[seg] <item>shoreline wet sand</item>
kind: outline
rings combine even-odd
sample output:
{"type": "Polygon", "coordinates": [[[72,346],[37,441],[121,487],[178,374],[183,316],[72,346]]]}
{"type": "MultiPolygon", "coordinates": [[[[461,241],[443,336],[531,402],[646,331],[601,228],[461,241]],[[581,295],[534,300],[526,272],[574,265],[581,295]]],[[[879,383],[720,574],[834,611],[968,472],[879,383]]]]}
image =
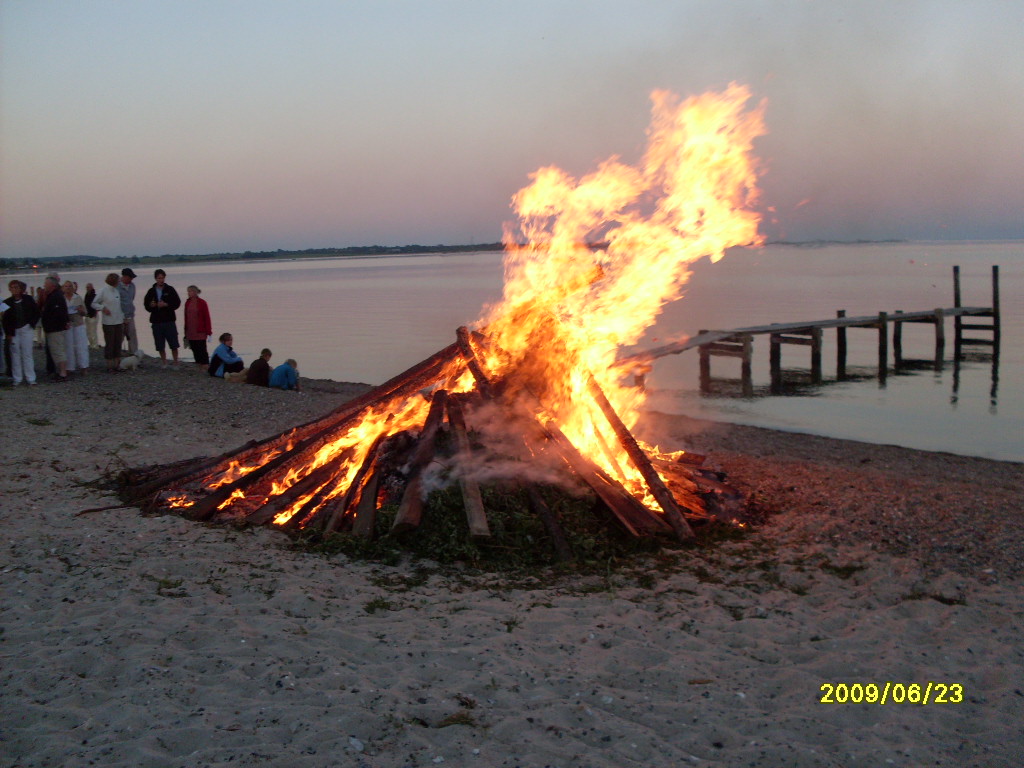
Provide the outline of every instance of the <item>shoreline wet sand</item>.
{"type": "Polygon", "coordinates": [[[1019,724],[1024,708],[1019,672],[1022,662],[1023,465],[650,414],[637,432],[665,448],[695,450],[773,515],[746,538],[683,554],[672,566],[653,561],[605,574],[514,579],[412,562],[393,567],[297,551],[283,534],[267,530],[242,531],[120,509],[75,516],[79,510],[118,503],[90,482],[119,468],[211,455],[315,417],[367,389],[365,385],[306,380],[301,394],[215,381],[190,365],[164,369],[150,361],[137,371],[111,375],[98,370],[66,384],[0,389],[5,418],[0,511],[4,531],[0,620],[0,766],[411,766],[448,765],[1011,766],[1024,750],[1019,724]],[[946,703],[822,704],[822,684],[886,684],[944,685],[946,703]]]}

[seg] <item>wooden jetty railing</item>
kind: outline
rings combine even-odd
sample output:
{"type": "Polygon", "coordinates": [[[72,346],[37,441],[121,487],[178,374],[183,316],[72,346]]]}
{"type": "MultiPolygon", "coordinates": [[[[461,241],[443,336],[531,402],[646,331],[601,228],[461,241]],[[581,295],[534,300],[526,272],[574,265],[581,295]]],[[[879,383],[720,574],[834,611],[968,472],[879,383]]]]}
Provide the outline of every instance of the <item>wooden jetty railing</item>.
{"type": "Polygon", "coordinates": [[[753,395],[751,364],[754,336],[768,334],[770,341],[771,391],[776,392],[782,388],[781,348],[785,344],[809,346],[811,350],[811,379],[816,385],[822,382],[821,354],[824,330],[835,328],[837,333],[837,379],[846,379],[847,330],[851,328],[876,329],[878,336],[878,378],[884,384],[888,373],[888,325],[893,325],[894,366],[897,370],[903,365],[902,327],[904,323],[922,323],[935,325],[935,369],[941,370],[944,358],[945,342],[945,318],[953,317],[955,332],[955,359],[960,361],[963,345],[977,344],[992,346],[997,355],[1000,340],[999,267],[992,266],[992,306],[962,306],[960,288],[960,267],[953,266],[954,307],[915,311],[880,312],[876,315],[847,317],[845,310],[838,310],[836,317],[821,320],[777,323],[725,330],[700,330],[696,336],[622,358],[617,363],[622,367],[634,367],[637,386],[643,386],[645,374],[655,359],[697,348],[700,356],[700,384],[702,393],[710,390],[710,357],[715,356],[738,357],[741,361],[741,382],[744,397],[753,395]],[[963,330],[991,332],[991,338],[963,337],[963,330]],[[965,317],[990,317],[992,322],[984,324],[963,322],[965,317]]]}

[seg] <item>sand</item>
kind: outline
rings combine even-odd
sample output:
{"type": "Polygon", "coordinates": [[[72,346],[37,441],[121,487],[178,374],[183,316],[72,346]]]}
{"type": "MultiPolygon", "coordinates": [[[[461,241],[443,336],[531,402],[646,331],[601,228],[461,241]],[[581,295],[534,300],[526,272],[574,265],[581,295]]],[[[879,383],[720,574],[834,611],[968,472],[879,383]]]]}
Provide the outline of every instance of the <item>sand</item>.
{"type": "Polygon", "coordinates": [[[1024,643],[1022,643],[1022,466],[652,415],[642,430],[665,447],[699,451],[773,515],[744,539],[689,553],[676,564],[650,560],[631,569],[558,579],[542,573],[530,580],[405,563],[396,568],[293,550],[283,533],[195,524],[174,516],[145,517],[133,508],[76,515],[78,511],[118,502],[89,483],[108,470],[217,453],[320,414],[366,388],[332,382],[308,382],[300,395],[211,380],[194,369],[146,366],[132,374],[93,373],[83,380],[1,390],[3,457],[0,467],[0,766],[1019,766],[1024,755],[1024,643]],[[822,685],[891,684],[886,704],[822,703],[822,685]],[[928,705],[894,702],[933,682],[928,705]]]}

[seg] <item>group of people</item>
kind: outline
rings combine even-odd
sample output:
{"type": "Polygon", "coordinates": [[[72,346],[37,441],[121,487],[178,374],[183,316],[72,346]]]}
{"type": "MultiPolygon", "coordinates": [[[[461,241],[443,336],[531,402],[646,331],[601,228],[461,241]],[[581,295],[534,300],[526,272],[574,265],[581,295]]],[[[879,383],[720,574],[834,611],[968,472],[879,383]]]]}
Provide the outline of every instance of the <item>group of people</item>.
{"type": "MultiPolygon", "coordinates": [[[[67,381],[69,374],[77,371],[84,375],[89,369],[89,348],[98,346],[97,326],[102,329],[104,357],[108,373],[120,372],[130,357],[136,366],[140,357],[135,319],[136,273],[130,268],[123,268],[120,275],[111,272],[97,291],[91,283],[87,283],[84,297],[79,295],[77,284],[71,281],[60,282],[59,275],[51,272],[33,297],[24,281],[13,279],[8,284],[10,296],[0,302],[4,368],[16,385],[37,383],[32,345],[38,338],[45,351],[48,371],[58,383],[67,381]]],[[[266,348],[246,371],[243,360],[232,349],[232,334],[222,333],[212,358],[206,347],[213,331],[209,307],[197,286],[189,285],[184,306],[184,346],[192,350],[196,366],[205,366],[210,376],[288,390],[300,390],[297,363],[292,358],[272,370],[269,363],[272,353],[266,348]]],[[[178,291],[166,282],[166,271],[156,268],[153,285],[143,297],[143,307],[148,310],[154,345],[163,365],[167,365],[169,349],[173,366],[179,364],[179,340],[176,311],[183,306],[178,291]]]]}
{"type": "Polygon", "coordinates": [[[24,282],[12,279],[8,286],[11,295],[0,303],[0,326],[2,330],[4,367],[17,384],[24,382],[31,385],[36,383],[33,347],[37,328],[42,333],[46,352],[47,369],[59,383],[67,381],[69,372],[80,371],[84,374],[89,368],[89,346],[85,324],[85,302],[77,293],[77,287],[71,280],[61,283],[57,274],[50,274],[33,297],[24,282]]]}
{"type": "Polygon", "coordinates": [[[244,382],[252,385],[289,390],[302,391],[298,376],[298,365],[294,359],[288,359],[282,364],[272,368],[270,362],[272,351],[267,348],[262,349],[259,357],[246,368],[242,359],[233,349],[233,336],[229,333],[222,333],[219,338],[219,346],[215,349],[208,367],[208,375],[222,377],[230,381],[244,382]]]}

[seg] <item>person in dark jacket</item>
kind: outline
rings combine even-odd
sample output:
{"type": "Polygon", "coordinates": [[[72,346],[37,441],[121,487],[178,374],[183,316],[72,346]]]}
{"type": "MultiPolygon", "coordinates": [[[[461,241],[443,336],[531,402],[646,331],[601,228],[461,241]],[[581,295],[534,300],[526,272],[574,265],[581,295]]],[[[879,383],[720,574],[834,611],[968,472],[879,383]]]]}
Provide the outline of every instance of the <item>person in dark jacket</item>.
{"type": "Polygon", "coordinates": [[[92,283],[88,282],[86,285],[86,290],[83,297],[86,310],[86,316],[85,320],[88,344],[90,349],[95,348],[102,348],[98,341],[98,330],[100,319],[97,311],[91,304],[96,297],[96,291],[92,283]]]}
{"type": "Polygon", "coordinates": [[[175,312],[181,305],[180,297],[174,288],[165,282],[166,274],[163,269],[156,269],[154,273],[155,282],[144,297],[144,306],[149,312],[155,346],[163,363],[166,364],[167,359],[165,350],[168,345],[171,350],[174,364],[177,365],[179,361],[178,354],[179,344],[175,312]]]}
{"type": "Polygon", "coordinates": [[[60,382],[67,382],[67,361],[65,339],[69,321],[68,307],[63,293],[60,289],[59,279],[49,275],[45,280],[40,309],[40,319],[46,339],[46,345],[55,365],[55,379],[60,382]]]}
{"type": "Polygon", "coordinates": [[[249,367],[246,374],[246,383],[264,387],[269,387],[269,383],[271,371],[269,364],[272,354],[271,349],[265,348],[261,350],[261,356],[254,361],[249,367]]]}
{"type": "Polygon", "coordinates": [[[34,329],[39,320],[39,312],[35,301],[30,294],[26,292],[26,283],[16,279],[9,282],[10,297],[0,302],[0,309],[3,329],[5,337],[4,350],[15,386],[23,382],[33,386],[36,382],[33,354],[33,341],[34,329]]]}

